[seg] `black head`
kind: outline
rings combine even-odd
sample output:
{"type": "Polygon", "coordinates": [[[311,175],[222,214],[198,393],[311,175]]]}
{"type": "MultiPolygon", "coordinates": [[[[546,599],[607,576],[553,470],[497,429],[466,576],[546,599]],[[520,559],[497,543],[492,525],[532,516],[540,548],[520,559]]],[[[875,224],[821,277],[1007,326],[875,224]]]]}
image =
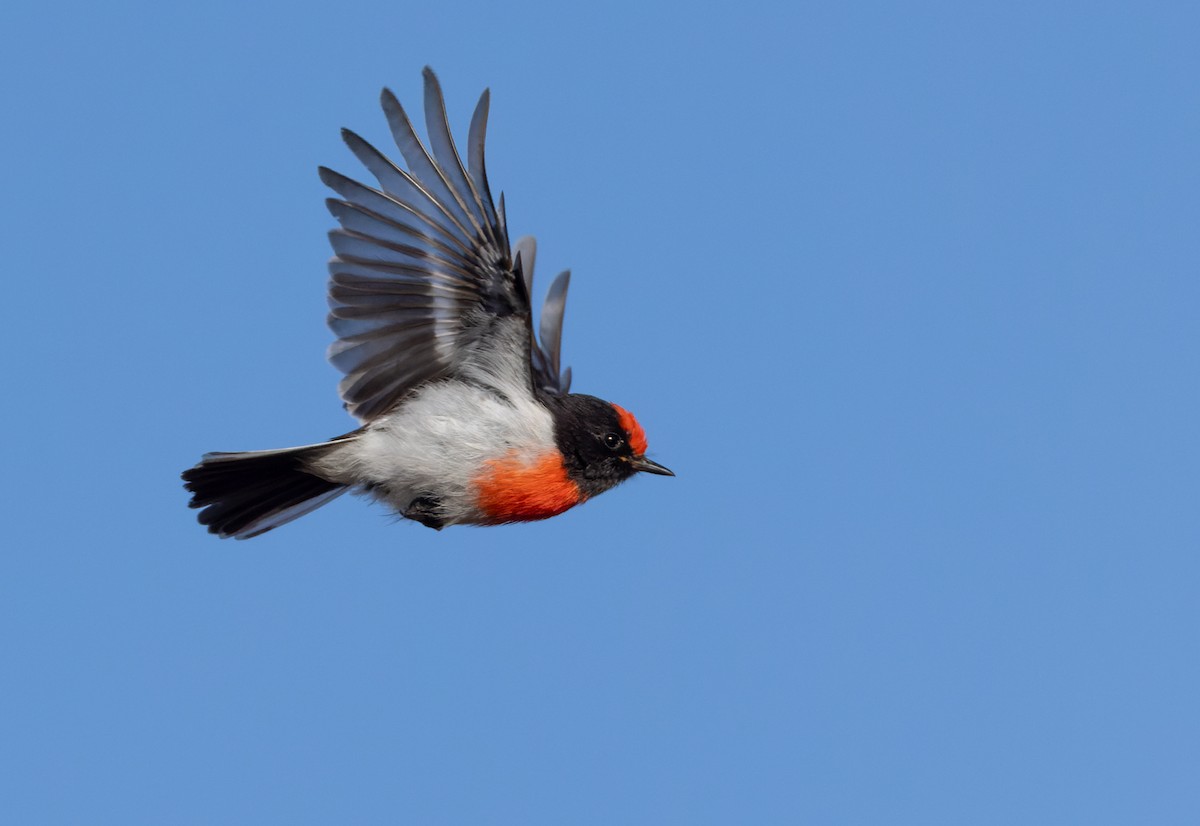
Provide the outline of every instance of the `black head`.
{"type": "Polygon", "coordinates": [[[579,486],[582,493],[589,497],[602,493],[639,472],[674,475],[671,471],[645,457],[646,441],[644,433],[634,417],[622,408],[592,396],[581,394],[570,394],[551,398],[550,406],[554,416],[556,441],[570,476],[579,486]]]}

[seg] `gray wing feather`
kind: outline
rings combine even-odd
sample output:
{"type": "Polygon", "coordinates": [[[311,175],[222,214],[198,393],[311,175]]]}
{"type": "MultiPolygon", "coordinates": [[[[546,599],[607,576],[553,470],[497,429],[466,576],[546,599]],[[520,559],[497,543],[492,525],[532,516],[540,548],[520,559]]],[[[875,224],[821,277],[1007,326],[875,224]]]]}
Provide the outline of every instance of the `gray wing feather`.
{"type": "MultiPolygon", "coordinates": [[[[570,370],[560,372],[560,358],[562,327],[570,275],[569,271],[564,271],[553,282],[542,307],[539,326],[539,336],[532,341],[531,361],[537,386],[544,391],[559,394],[567,393],[570,385],[570,370]]],[[[531,236],[523,236],[515,243],[515,261],[525,286],[527,296],[532,294],[534,270],[537,252],[536,240],[531,236]]]]}
{"type": "Polygon", "coordinates": [[[426,67],[423,73],[426,81],[424,99],[425,119],[434,161],[456,197],[466,203],[461,203],[476,227],[489,242],[496,243],[493,225],[489,220],[476,187],[464,167],[452,137],[441,87],[433,71],[426,67]]]}
{"type": "Polygon", "coordinates": [[[532,282],[533,272],[536,260],[537,247],[536,240],[533,236],[523,236],[516,241],[514,260],[520,269],[525,287],[526,296],[532,296],[532,282]]]}
{"type": "Polygon", "coordinates": [[[555,279],[544,303],[539,328],[539,341],[534,341],[531,358],[536,383],[541,390],[555,394],[567,394],[570,386],[570,369],[560,371],[560,356],[562,324],[570,271],[565,271],[555,279]]]}
{"type": "MultiPolygon", "coordinates": [[[[395,96],[386,88],[381,95],[381,103],[391,129],[394,141],[400,150],[413,177],[421,182],[431,196],[439,202],[448,214],[453,214],[456,222],[470,238],[484,238],[484,232],[476,219],[467,210],[465,200],[454,188],[443,171],[419,139],[404,109],[395,96]]],[[[426,124],[431,137],[437,132],[433,124],[426,124]]]]}
{"type": "Polygon", "coordinates": [[[560,357],[562,330],[565,307],[570,278],[570,271],[564,271],[557,276],[551,286],[544,301],[540,318],[539,331],[540,346],[546,357],[549,373],[558,380],[560,369],[560,357]]]}
{"type": "Polygon", "coordinates": [[[369,212],[405,229],[410,236],[412,244],[445,251],[453,250],[462,255],[468,255],[469,251],[455,235],[440,224],[402,200],[398,200],[382,191],[364,185],[322,166],[319,171],[320,179],[344,199],[340,202],[369,212]]]}
{"type": "MultiPolygon", "coordinates": [[[[476,191],[479,196],[490,224],[504,227],[503,221],[499,221],[493,203],[487,179],[484,152],[487,121],[490,102],[490,91],[485,89],[478,102],[470,123],[468,141],[468,169],[476,191]]],[[[505,232],[502,236],[502,241],[507,245],[507,236],[505,232]]]]}
{"type": "Polygon", "coordinates": [[[344,260],[375,263],[419,274],[435,268],[445,281],[460,280],[465,284],[472,284],[472,274],[467,263],[454,260],[451,256],[445,256],[423,250],[405,243],[383,226],[374,226],[352,210],[331,209],[346,229],[331,231],[330,236],[331,245],[337,255],[344,260]]]}
{"type": "Polygon", "coordinates": [[[449,238],[467,250],[471,248],[471,234],[447,206],[408,173],[396,166],[374,147],[350,130],[343,130],[343,139],[358,159],[376,178],[384,192],[411,211],[425,225],[449,238]]]}
{"type": "Polygon", "coordinates": [[[511,259],[502,197],[493,205],[483,160],[489,96],[485,90],[471,120],[465,167],[451,136],[440,84],[426,68],[424,107],[430,150],[420,141],[405,111],[393,95],[385,89],[380,101],[407,168],[402,169],[354,132],[342,131],[348,147],[378,181],[378,190],[322,167],[320,178],[341,197],[326,202],[339,227],[329,234],[334,256],[330,263],[329,325],[338,338],[329,351],[329,360],[345,374],[338,389],[350,412],[366,422],[385,414],[415,387],[455,373],[465,352],[477,346],[493,327],[487,319],[515,315],[525,319],[529,337],[526,347],[533,386],[554,393],[567,392],[570,370],[559,372],[559,354],[567,281],[565,273],[553,283],[541,316],[541,345],[533,336],[529,300],[536,246],[532,239],[521,239],[511,259]]]}
{"type": "Polygon", "coordinates": [[[507,229],[505,207],[505,200],[504,193],[501,192],[498,200],[497,215],[497,221],[503,236],[507,240],[507,229]]]}

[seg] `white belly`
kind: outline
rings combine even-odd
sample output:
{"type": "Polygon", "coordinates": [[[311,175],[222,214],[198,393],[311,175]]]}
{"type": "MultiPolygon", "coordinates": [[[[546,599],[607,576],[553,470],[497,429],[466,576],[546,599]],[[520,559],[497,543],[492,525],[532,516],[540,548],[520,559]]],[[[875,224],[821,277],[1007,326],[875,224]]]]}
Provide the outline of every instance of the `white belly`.
{"type": "Polygon", "coordinates": [[[505,396],[476,385],[456,380],[429,384],[404,402],[399,410],[373,421],[359,436],[325,461],[321,468],[339,481],[362,486],[372,495],[403,513],[417,497],[432,497],[438,501],[446,524],[476,521],[480,517],[473,483],[489,461],[508,455],[527,456],[531,461],[555,448],[552,416],[525,388],[505,388],[505,396]]]}

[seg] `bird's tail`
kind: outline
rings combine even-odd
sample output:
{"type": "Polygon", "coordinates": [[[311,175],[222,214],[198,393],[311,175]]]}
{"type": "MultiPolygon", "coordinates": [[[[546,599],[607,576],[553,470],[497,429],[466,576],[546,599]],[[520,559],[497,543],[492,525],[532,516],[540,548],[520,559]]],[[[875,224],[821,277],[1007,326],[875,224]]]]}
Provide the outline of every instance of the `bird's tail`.
{"type": "Polygon", "coordinates": [[[312,471],[313,461],[326,454],[347,438],[343,437],[329,442],[293,448],[262,451],[205,454],[200,463],[182,474],[185,486],[193,494],[189,507],[202,509],[197,518],[210,532],[225,538],[247,539],[259,535],[308,513],[329,502],[347,490],[347,486],[321,477],[312,471]]]}

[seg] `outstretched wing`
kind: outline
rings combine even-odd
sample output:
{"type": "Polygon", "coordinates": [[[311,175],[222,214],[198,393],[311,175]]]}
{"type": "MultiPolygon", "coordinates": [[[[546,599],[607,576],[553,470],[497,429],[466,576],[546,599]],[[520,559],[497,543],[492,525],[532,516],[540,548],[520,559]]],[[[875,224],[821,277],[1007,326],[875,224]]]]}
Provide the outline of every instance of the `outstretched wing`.
{"type": "Polygon", "coordinates": [[[342,227],[329,233],[335,256],[330,264],[329,324],[339,339],[330,347],[329,360],[345,374],[338,389],[349,411],[365,422],[384,414],[416,386],[454,373],[466,352],[481,345],[496,318],[515,316],[523,319],[529,338],[521,345],[530,361],[533,386],[551,392],[566,392],[570,372],[559,375],[559,345],[568,274],[555,280],[541,318],[544,346],[537,346],[532,333],[530,295],[535,247],[531,239],[519,241],[515,257],[510,249],[501,194],[499,207],[493,205],[483,160],[489,93],[485,90],[476,107],[469,131],[465,166],[451,137],[441,89],[434,73],[426,66],[424,104],[429,146],[422,144],[402,106],[386,88],[380,101],[407,169],[401,168],[352,131],[342,131],[347,145],[379,182],[376,189],[322,167],[321,179],[341,197],[326,203],[342,227]]]}

